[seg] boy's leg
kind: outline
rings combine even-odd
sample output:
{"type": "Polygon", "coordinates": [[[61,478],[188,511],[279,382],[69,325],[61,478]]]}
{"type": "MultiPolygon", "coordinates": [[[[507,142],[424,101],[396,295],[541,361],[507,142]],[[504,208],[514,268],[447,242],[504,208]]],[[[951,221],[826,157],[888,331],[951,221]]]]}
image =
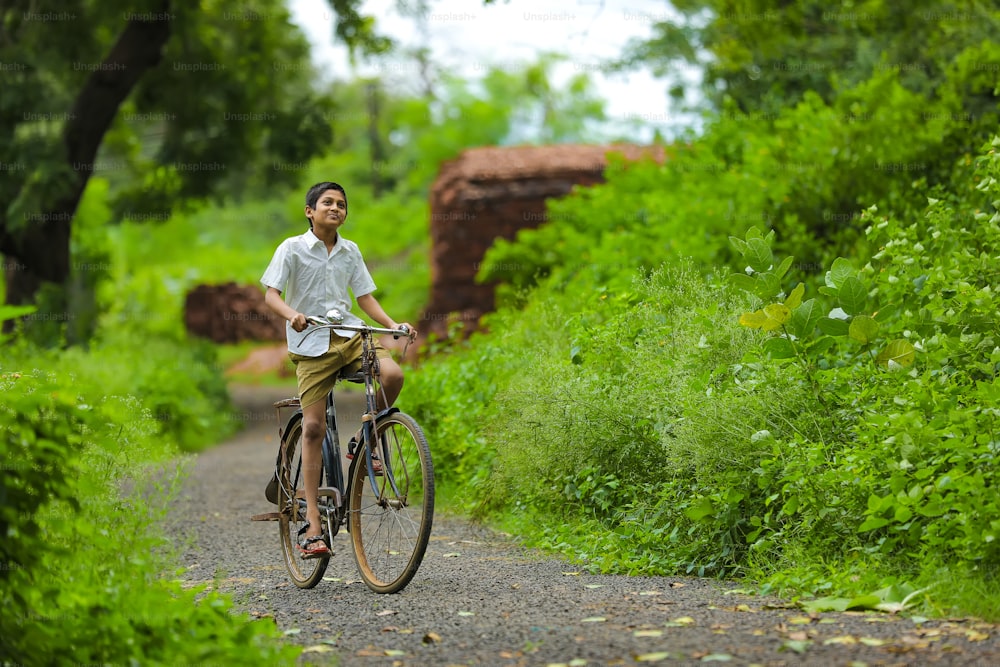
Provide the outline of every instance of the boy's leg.
{"type": "Polygon", "coordinates": [[[323,531],[323,526],[318,507],[318,490],[321,483],[322,457],[322,442],[326,432],[325,400],[319,400],[303,408],[303,437],[302,450],[303,488],[306,498],[306,519],[310,525],[305,536],[309,537],[321,535],[323,531]]]}
{"type": "Polygon", "coordinates": [[[379,362],[379,383],[385,395],[385,400],[383,400],[382,392],[378,392],[376,401],[378,409],[382,410],[393,405],[401,392],[404,380],[402,369],[391,357],[380,357],[379,362]]]}

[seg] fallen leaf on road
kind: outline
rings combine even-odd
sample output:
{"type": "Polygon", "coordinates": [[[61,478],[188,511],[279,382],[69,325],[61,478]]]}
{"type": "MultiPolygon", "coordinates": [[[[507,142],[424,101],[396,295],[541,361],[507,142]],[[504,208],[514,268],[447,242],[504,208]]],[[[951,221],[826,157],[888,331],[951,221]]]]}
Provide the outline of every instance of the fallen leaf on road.
{"type": "Polygon", "coordinates": [[[664,633],[660,630],[638,630],[633,633],[633,637],[661,637],[664,633]]]}
{"type": "Polygon", "coordinates": [[[589,589],[594,589],[599,588],[604,586],[601,584],[585,584],[584,586],[589,589]]]}
{"type": "Polygon", "coordinates": [[[393,615],[399,613],[395,610],[387,609],[377,612],[375,615],[380,617],[383,616],[393,615]]]}
{"type": "Polygon", "coordinates": [[[804,653],[813,642],[806,640],[791,640],[791,639],[784,642],[778,650],[781,651],[792,651],[799,654],[804,653]]]}
{"type": "Polygon", "coordinates": [[[873,647],[882,646],[888,643],[884,640],[868,637],[862,637],[859,641],[863,644],[867,646],[873,647]]]}
{"type": "Polygon", "coordinates": [[[334,649],[329,646],[323,645],[313,645],[303,649],[302,653],[323,653],[332,652],[334,649]]]}
{"type": "Polygon", "coordinates": [[[643,591],[638,594],[641,596],[656,596],[661,594],[661,592],[657,591],[643,591]]]}
{"type": "Polygon", "coordinates": [[[589,617],[581,620],[580,622],[585,623],[606,622],[607,619],[604,617],[589,617]]]}
{"type": "Polygon", "coordinates": [[[285,630],[283,634],[286,636],[293,636],[299,634],[301,631],[301,629],[296,628],[292,629],[285,630]]]}
{"type": "Polygon", "coordinates": [[[648,653],[634,656],[637,662],[658,662],[669,658],[670,654],[667,652],[655,652],[653,653],[648,653]]]}
{"type": "Polygon", "coordinates": [[[965,635],[968,640],[973,642],[978,641],[982,641],[988,639],[990,635],[974,630],[969,630],[965,635]]]}
{"type": "Polygon", "coordinates": [[[464,617],[475,616],[475,612],[465,611],[458,611],[458,615],[464,617]]]}
{"type": "Polygon", "coordinates": [[[823,645],[851,645],[856,644],[859,642],[855,637],[847,635],[849,636],[839,636],[830,638],[823,641],[823,645]]]}
{"type": "Polygon", "coordinates": [[[731,655],[727,654],[710,654],[702,657],[700,662],[728,662],[733,659],[731,655]]]}
{"type": "Polygon", "coordinates": [[[441,636],[434,632],[427,632],[422,639],[422,643],[426,644],[437,643],[441,642],[442,640],[441,636]]]}
{"type": "Polygon", "coordinates": [[[671,623],[682,625],[690,625],[695,623],[694,619],[690,617],[685,616],[683,617],[679,617],[671,620],[671,623]]]}
{"type": "Polygon", "coordinates": [[[461,554],[457,552],[449,552],[451,553],[446,553],[441,556],[444,558],[452,558],[459,557],[461,554]]]}
{"type": "Polygon", "coordinates": [[[686,584],[681,582],[673,582],[669,584],[670,589],[671,588],[680,588],[686,586],[686,584]]]}
{"type": "Polygon", "coordinates": [[[384,649],[384,655],[391,657],[397,657],[406,655],[406,651],[395,649],[384,649]]]}
{"type": "Polygon", "coordinates": [[[581,574],[578,570],[574,572],[564,572],[560,573],[566,576],[578,576],[581,574]]]}

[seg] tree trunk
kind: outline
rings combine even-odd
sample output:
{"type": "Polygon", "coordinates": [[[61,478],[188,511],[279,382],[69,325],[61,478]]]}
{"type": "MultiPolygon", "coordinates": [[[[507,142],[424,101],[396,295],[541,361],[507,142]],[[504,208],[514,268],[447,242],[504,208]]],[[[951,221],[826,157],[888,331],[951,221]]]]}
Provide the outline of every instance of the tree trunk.
{"type": "Polygon", "coordinates": [[[0,252],[20,268],[15,273],[8,272],[6,304],[31,304],[42,281],[65,284],[70,274],[70,246],[71,222],[93,169],[97,152],[121,105],[144,74],[160,62],[163,48],[171,33],[170,19],[159,18],[169,16],[170,0],[162,0],[158,9],[147,14],[136,14],[131,17],[100,67],[91,73],[75,100],[64,133],[67,160],[75,175],[64,192],[55,198],[51,208],[39,212],[32,223],[13,233],[0,227],[0,252]]]}

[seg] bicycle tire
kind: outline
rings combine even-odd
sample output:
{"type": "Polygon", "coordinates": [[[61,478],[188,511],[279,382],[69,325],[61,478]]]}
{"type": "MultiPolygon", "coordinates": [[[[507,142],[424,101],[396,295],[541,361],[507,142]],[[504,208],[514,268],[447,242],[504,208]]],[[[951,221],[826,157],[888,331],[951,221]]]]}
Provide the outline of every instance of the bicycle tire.
{"type": "Polygon", "coordinates": [[[376,428],[376,449],[383,464],[383,474],[377,476],[372,472],[370,455],[358,456],[351,468],[352,477],[349,504],[349,527],[355,559],[360,575],[370,589],[379,593],[394,593],[403,589],[413,578],[424,556],[433,524],[434,492],[434,476],[430,450],[422,430],[412,418],[402,412],[393,412],[380,419],[376,428]]]}
{"type": "Polygon", "coordinates": [[[297,547],[300,531],[305,524],[305,509],[298,499],[302,498],[303,480],[301,465],[302,435],[303,431],[301,415],[297,414],[290,419],[281,446],[281,457],[278,472],[278,480],[279,532],[284,563],[293,582],[297,587],[306,589],[315,587],[322,579],[330,560],[329,556],[320,558],[302,559],[297,547]]]}

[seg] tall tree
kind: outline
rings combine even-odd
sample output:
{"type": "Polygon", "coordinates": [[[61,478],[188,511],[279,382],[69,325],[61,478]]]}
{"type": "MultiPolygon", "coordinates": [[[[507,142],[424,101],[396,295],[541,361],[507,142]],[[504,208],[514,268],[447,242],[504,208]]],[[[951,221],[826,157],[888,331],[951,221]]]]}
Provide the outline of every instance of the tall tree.
{"type": "MultiPolygon", "coordinates": [[[[225,4],[171,0],[11,0],[0,11],[0,73],[4,95],[0,95],[0,251],[4,258],[8,304],[30,303],[43,280],[63,285],[71,271],[70,240],[74,214],[91,174],[105,172],[116,185],[116,208],[162,216],[176,201],[188,197],[206,197],[221,186],[236,187],[248,183],[247,176],[272,161],[301,160],[329,137],[330,126],[323,114],[323,102],[314,91],[307,42],[292,22],[282,0],[247,0],[230,9],[225,4]]],[[[382,51],[389,43],[374,34],[374,20],[358,13],[359,0],[329,0],[336,17],[336,36],[356,49],[382,51]]],[[[282,170],[271,169],[271,177],[281,178],[282,170]]]]}
{"type": "MultiPolygon", "coordinates": [[[[682,67],[696,65],[704,70],[701,93],[718,109],[729,99],[744,113],[774,113],[781,107],[797,103],[807,91],[817,92],[828,103],[839,91],[869,79],[877,70],[893,69],[899,72],[900,80],[911,90],[931,95],[945,78],[946,72],[965,51],[995,40],[1000,30],[1000,13],[995,2],[980,0],[913,0],[903,3],[892,0],[862,0],[834,3],[824,0],[672,0],[678,17],[652,16],[653,38],[634,41],[619,64],[640,63],[651,65],[662,74],[677,74],[682,67]]],[[[992,90],[969,91],[970,112],[995,107],[990,101],[992,90]]]]}

